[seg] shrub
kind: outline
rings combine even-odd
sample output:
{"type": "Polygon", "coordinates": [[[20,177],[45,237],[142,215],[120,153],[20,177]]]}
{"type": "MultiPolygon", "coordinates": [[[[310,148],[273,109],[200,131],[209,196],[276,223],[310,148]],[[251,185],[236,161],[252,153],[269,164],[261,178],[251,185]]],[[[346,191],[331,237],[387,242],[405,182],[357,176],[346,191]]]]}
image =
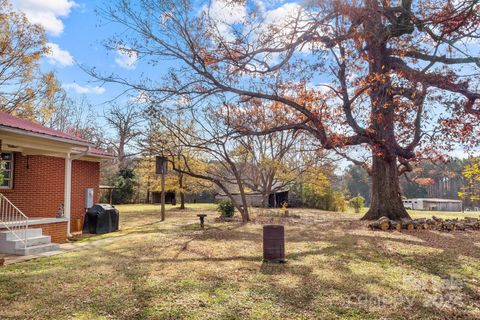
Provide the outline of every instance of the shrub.
{"type": "Polygon", "coordinates": [[[346,207],[346,201],[342,192],[336,191],[329,185],[321,188],[309,183],[297,183],[291,187],[290,191],[291,199],[290,203],[294,206],[307,206],[305,207],[331,211],[345,211],[346,207]]]}
{"type": "Polygon", "coordinates": [[[365,200],[362,196],[358,195],[357,196],[349,200],[349,206],[355,209],[355,213],[359,213],[361,208],[365,207],[364,206],[365,200]]]}
{"type": "Polygon", "coordinates": [[[338,192],[337,191],[333,192],[333,211],[345,212],[347,206],[347,202],[342,192],[338,192]]]}
{"type": "Polygon", "coordinates": [[[223,199],[225,200],[222,200],[218,203],[217,210],[223,217],[230,218],[234,216],[235,208],[231,200],[227,199],[223,199]]]}
{"type": "Polygon", "coordinates": [[[134,189],[136,182],[136,178],[133,170],[129,169],[124,169],[119,171],[112,184],[117,188],[113,192],[112,197],[113,203],[116,204],[132,203],[134,195],[134,189]]]}

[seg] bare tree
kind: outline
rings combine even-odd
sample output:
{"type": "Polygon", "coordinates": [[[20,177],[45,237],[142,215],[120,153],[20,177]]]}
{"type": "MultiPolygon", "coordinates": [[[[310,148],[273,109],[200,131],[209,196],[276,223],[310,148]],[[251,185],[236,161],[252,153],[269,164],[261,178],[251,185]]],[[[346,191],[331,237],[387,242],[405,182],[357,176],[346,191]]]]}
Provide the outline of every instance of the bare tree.
{"type": "Polygon", "coordinates": [[[60,131],[65,132],[94,143],[98,147],[108,147],[105,143],[105,135],[104,131],[100,129],[100,126],[97,120],[97,116],[92,106],[85,97],[78,100],[69,98],[64,94],[61,100],[57,102],[48,118],[45,117],[39,122],[43,125],[60,131]]]}
{"type": "Polygon", "coordinates": [[[283,190],[292,185],[305,170],[312,165],[320,163],[324,157],[319,157],[319,150],[314,149],[308,149],[308,139],[302,131],[294,130],[276,132],[266,135],[254,135],[240,136],[238,140],[241,147],[241,153],[239,166],[241,169],[242,177],[245,186],[252,190],[262,194],[262,207],[268,207],[270,195],[283,190]]]}
{"type": "Polygon", "coordinates": [[[232,23],[221,18],[228,15],[211,15],[209,1],[192,2],[187,0],[143,1],[139,4],[123,0],[103,11],[106,18],[125,27],[120,39],[113,37],[109,45],[114,49],[121,45],[130,47],[143,59],[163,68],[163,62],[174,59],[177,64],[172,66],[162,83],[96,75],[103,80],[121,83],[137,90],[157,93],[159,99],[167,100],[174,96],[190,96],[193,101],[199,101],[220,93],[237,98],[236,105],[240,107],[245,99],[252,98],[275,102],[297,114],[283,123],[274,123],[261,133],[297,128],[310,133],[326,149],[335,150],[357,163],[369,168],[372,178],[372,205],[363,219],[376,219],[384,215],[392,219],[410,217],[402,204],[399,176],[412,169],[410,163],[420,154],[434,155],[446,150],[451,150],[456,142],[475,148],[480,142],[479,76],[480,59],[468,44],[479,39],[479,0],[457,1],[383,1],[369,0],[361,1],[325,0],[309,2],[308,6],[298,5],[281,19],[268,23],[265,15],[252,1],[225,1],[224,11],[240,7],[246,12],[232,23]],[[364,163],[345,151],[361,147],[370,154],[368,163],[364,163]]]}
{"type": "Polygon", "coordinates": [[[141,135],[141,131],[139,125],[142,123],[143,119],[141,115],[141,111],[136,110],[135,105],[129,105],[122,107],[114,105],[104,116],[106,122],[114,131],[114,137],[107,143],[114,151],[118,159],[120,169],[124,169],[128,166],[126,161],[128,157],[136,153],[137,152],[127,153],[128,147],[133,140],[141,135]]]}
{"type": "MultiPolygon", "coordinates": [[[[155,117],[146,117],[147,126],[138,142],[138,148],[141,152],[142,160],[137,163],[137,168],[139,172],[139,178],[143,183],[146,188],[147,202],[149,201],[149,193],[152,187],[158,191],[159,186],[158,179],[155,175],[154,171],[155,155],[161,155],[168,156],[169,159],[179,165],[183,157],[189,159],[190,167],[194,167],[196,171],[199,171],[198,166],[203,164],[195,156],[191,149],[184,148],[182,142],[178,140],[176,136],[172,131],[181,131],[184,136],[186,132],[193,133],[195,123],[189,120],[187,115],[180,110],[169,114],[168,120],[175,124],[175,128],[166,129],[161,121],[157,121],[155,117]],[[144,168],[140,168],[143,164],[144,168]]],[[[185,194],[188,192],[196,192],[204,190],[209,190],[212,188],[211,184],[203,180],[195,179],[179,170],[168,173],[166,182],[171,191],[176,190],[180,198],[180,209],[185,209],[185,194]],[[176,179],[172,180],[173,175],[176,179]]]]}
{"type": "Polygon", "coordinates": [[[194,125],[195,130],[187,130],[173,118],[167,115],[174,114],[175,110],[159,113],[157,108],[152,108],[150,115],[158,121],[162,128],[168,131],[169,135],[163,135],[153,140],[157,141],[154,153],[166,156],[176,172],[196,178],[208,181],[217,186],[232,202],[241,215],[243,223],[250,221],[246,194],[238,159],[234,151],[238,145],[235,139],[238,135],[234,128],[223,122],[212,106],[206,106],[201,111],[197,108],[188,108],[189,112],[184,114],[194,125]],[[174,138],[175,144],[167,140],[174,138]],[[234,195],[239,192],[239,199],[234,195]]]}

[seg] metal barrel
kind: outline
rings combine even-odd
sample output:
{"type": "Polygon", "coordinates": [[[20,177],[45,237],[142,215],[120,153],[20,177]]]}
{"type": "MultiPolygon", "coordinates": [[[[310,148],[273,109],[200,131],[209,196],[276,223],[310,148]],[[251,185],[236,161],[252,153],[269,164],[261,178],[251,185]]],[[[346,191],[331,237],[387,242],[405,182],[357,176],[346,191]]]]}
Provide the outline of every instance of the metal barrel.
{"type": "Polygon", "coordinates": [[[285,262],[285,244],[284,225],[263,225],[263,255],[264,261],[273,262],[285,262]]]}

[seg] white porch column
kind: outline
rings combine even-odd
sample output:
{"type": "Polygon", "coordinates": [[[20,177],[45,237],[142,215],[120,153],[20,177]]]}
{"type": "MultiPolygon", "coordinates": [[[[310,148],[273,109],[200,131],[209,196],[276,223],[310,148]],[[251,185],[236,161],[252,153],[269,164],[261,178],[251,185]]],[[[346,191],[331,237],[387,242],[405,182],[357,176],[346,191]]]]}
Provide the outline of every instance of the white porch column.
{"type": "Polygon", "coordinates": [[[64,187],[65,185],[64,196],[64,214],[67,219],[67,236],[71,236],[70,229],[71,201],[71,167],[72,162],[71,158],[70,153],[67,153],[65,159],[65,182],[64,187]]]}

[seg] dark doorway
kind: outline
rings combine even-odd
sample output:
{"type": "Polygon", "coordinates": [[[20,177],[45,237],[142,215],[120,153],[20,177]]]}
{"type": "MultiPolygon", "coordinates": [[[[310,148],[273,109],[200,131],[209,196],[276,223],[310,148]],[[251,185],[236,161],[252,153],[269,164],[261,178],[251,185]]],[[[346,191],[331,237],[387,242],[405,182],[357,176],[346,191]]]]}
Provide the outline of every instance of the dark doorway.
{"type": "Polygon", "coordinates": [[[281,207],[283,202],[286,201],[288,204],[288,191],[282,191],[284,192],[279,192],[270,194],[269,197],[269,207],[275,208],[280,207],[281,207]]]}
{"type": "MultiPolygon", "coordinates": [[[[165,203],[168,204],[176,205],[176,196],[175,192],[167,192],[169,191],[165,192],[165,203]]],[[[152,192],[151,195],[152,203],[159,204],[157,203],[161,203],[161,192],[152,192]]]]}

